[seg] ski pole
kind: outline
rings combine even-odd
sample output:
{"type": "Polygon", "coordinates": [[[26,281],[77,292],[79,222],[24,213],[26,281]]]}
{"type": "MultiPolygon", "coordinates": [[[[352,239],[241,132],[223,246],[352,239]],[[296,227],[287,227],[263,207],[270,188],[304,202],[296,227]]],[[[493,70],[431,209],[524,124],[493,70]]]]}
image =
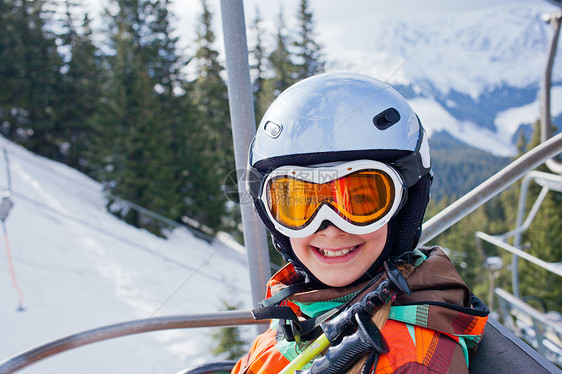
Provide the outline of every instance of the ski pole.
{"type": "Polygon", "coordinates": [[[315,361],[308,373],[327,373],[326,369],[331,365],[339,369],[350,365],[370,348],[380,351],[386,347],[379,341],[382,337],[376,326],[366,326],[371,322],[370,318],[390,299],[399,293],[410,294],[410,290],[403,275],[392,262],[386,261],[385,266],[388,278],[379,284],[377,288],[366,295],[363,299],[346,310],[335,318],[320,325],[323,331],[322,335],[285,367],[279,374],[294,374],[332,344],[337,344],[331,347],[322,362],[315,361]],[[350,335],[351,331],[359,326],[358,330],[350,335]],[[342,336],[346,336],[337,345],[342,336]],[[353,354],[346,354],[351,350],[353,354]],[[368,316],[368,322],[364,317],[368,316]]]}
{"type": "Polygon", "coordinates": [[[19,304],[17,310],[20,311],[24,311],[23,304],[23,292],[17,283],[11,253],[10,246],[7,233],[6,225],[4,220],[1,220],[2,224],[3,232],[6,248],[10,271],[12,282],[15,289],[19,295],[19,304]]]}
{"type": "Polygon", "coordinates": [[[9,265],[10,272],[13,285],[19,295],[19,305],[17,309],[19,311],[23,311],[23,293],[17,283],[11,254],[10,245],[8,238],[7,229],[5,221],[11,209],[14,205],[12,201],[9,197],[10,193],[7,190],[0,203],[0,220],[2,223],[2,227],[4,239],[6,247],[7,257],[9,265]]]}

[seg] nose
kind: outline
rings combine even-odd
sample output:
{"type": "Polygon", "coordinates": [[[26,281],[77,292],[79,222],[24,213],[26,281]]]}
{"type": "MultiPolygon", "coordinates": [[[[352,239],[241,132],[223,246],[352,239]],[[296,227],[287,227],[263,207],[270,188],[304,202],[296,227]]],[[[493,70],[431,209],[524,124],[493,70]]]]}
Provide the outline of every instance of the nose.
{"type": "Polygon", "coordinates": [[[316,233],[322,235],[333,238],[350,235],[348,233],[342,230],[336,226],[331,222],[326,220],[327,221],[323,221],[316,233]]]}
{"type": "Polygon", "coordinates": [[[328,220],[325,220],[321,222],[321,224],[317,230],[317,232],[325,229],[330,226],[335,226],[332,222],[328,220]]]}

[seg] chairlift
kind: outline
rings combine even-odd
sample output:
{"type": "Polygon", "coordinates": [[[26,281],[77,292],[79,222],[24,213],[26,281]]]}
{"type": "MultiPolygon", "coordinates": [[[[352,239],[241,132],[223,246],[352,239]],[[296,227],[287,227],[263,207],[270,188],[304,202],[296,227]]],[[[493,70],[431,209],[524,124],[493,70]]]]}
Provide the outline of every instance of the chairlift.
{"type": "MultiPolygon", "coordinates": [[[[504,234],[494,236],[481,232],[475,234],[478,249],[483,253],[482,241],[485,241],[513,254],[511,267],[513,295],[504,289],[491,287],[493,294],[498,298],[501,322],[520,338],[527,342],[552,362],[562,367],[562,314],[555,311],[540,311],[530,306],[525,298],[521,297],[519,289],[519,279],[518,262],[520,257],[559,276],[562,276],[562,263],[553,263],[547,262],[530,254],[521,247],[521,236],[530,226],[546,196],[549,191],[562,192],[562,175],[537,171],[532,171],[523,178],[520,195],[518,216],[516,228],[504,234]],[[535,201],[526,219],[524,219],[524,213],[529,192],[529,186],[532,181],[536,182],[542,189],[535,201]],[[513,237],[513,245],[506,242],[513,237]]],[[[491,269],[492,273],[499,269],[491,269]]]]}

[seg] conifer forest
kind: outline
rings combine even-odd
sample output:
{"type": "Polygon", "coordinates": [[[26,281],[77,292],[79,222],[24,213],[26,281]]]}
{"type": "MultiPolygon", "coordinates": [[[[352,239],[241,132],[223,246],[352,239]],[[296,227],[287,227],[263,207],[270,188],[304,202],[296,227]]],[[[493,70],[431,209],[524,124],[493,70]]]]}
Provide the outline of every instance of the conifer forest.
{"type": "MultiPolygon", "coordinates": [[[[226,231],[239,236],[240,222],[238,207],[228,199],[225,190],[232,189],[224,180],[235,169],[224,63],[216,38],[218,30],[213,29],[215,15],[204,0],[197,22],[192,26],[196,36],[190,43],[189,52],[182,50],[174,26],[170,0],[107,0],[100,29],[94,27],[93,16],[86,13],[80,0],[1,0],[0,8],[0,134],[40,155],[62,162],[87,174],[105,186],[108,210],[131,224],[165,236],[164,225],[119,202],[128,201],[177,222],[204,227],[210,232],[226,231]]],[[[256,118],[258,122],[270,102],[292,83],[325,70],[326,62],[314,31],[314,17],[307,0],[300,0],[298,8],[280,10],[275,33],[264,32],[258,10],[256,18],[248,20],[250,75],[253,83],[256,118]]],[[[466,281],[484,300],[489,291],[490,278],[483,266],[485,257],[475,249],[474,233],[479,230],[492,234],[507,232],[515,226],[518,187],[514,186],[433,240],[450,251],[450,256],[466,281]]],[[[430,140],[435,175],[434,190],[426,218],[435,214],[511,161],[461,144],[452,144],[443,136],[430,140]]],[[[562,224],[561,195],[549,196],[525,238],[535,255],[553,262],[562,261],[562,224]]],[[[562,286],[560,278],[525,263],[520,265],[522,295],[540,299],[546,309],[562,310],[558,291],[562,286]]],[[[522,153],[539,143],[538,129],[531,140],[521,138],[519,148],[522,153]]],[[[509,287],[509,272],[505,270],[494,276],[495,285],[509,287]]],[[[504,263],[509,264],[510,256],[487,247],[488,255],[502,256],[504,263]]]]}

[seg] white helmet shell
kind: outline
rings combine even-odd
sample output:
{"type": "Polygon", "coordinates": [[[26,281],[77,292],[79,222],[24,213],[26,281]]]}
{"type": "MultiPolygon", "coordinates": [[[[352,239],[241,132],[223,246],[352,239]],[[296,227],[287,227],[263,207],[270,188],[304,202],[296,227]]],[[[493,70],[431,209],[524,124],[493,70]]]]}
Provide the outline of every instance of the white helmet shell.
{"type": "MultiPolygon", "coordinates": [[[[267,111],[259,125],[249,157],[251,167],[262,160],[289,155],[362,150],[392,150],[415,151],[423,131],[417,116],[403,97],[387,84],[365,75],[349,73],[330,73],[310,77],[290,87],[277,98],[267,111]]],[[[427,152],[427,163],[424,159],[423,144],[420,150],[423,162],[429,168],[429,152],[427,152]]]]}

